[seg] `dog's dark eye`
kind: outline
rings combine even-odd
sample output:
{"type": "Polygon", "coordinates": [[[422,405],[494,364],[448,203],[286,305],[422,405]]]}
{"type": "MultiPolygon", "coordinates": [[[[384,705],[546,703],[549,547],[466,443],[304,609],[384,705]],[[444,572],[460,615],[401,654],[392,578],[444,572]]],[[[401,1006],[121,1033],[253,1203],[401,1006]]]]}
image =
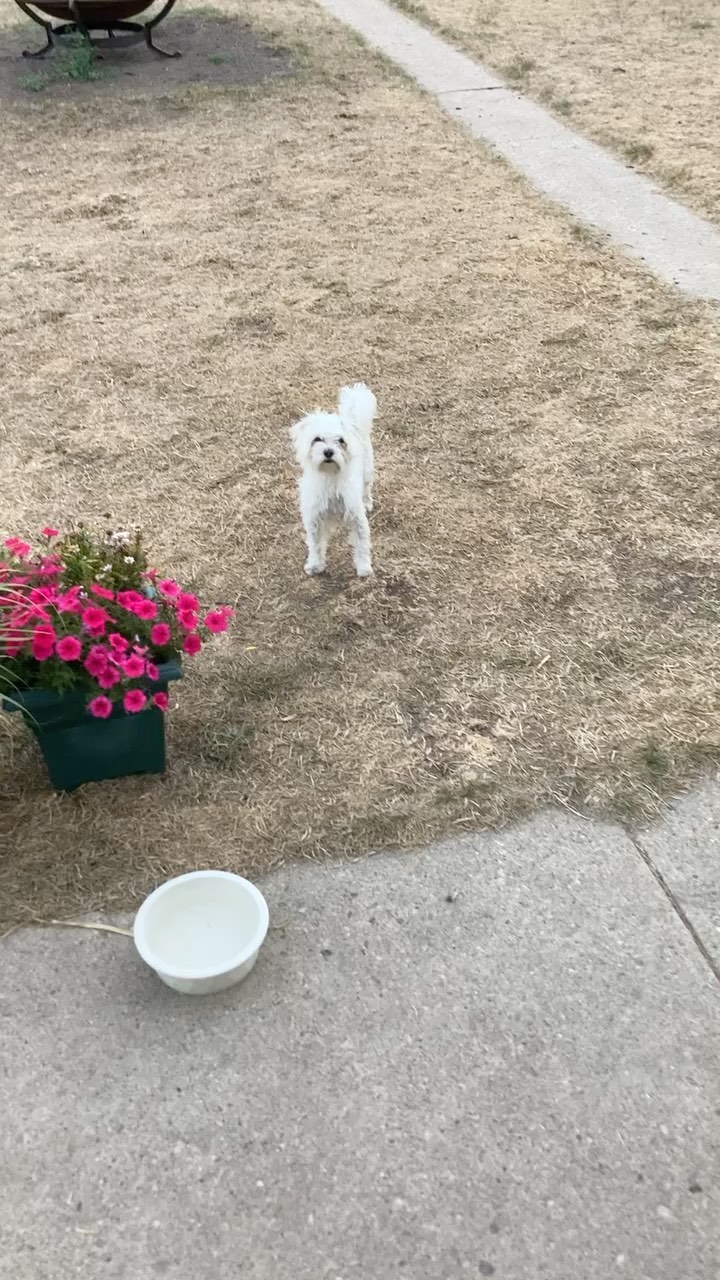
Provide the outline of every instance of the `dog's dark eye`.
{"type": "Polygon", "coordinates": [[[344,447],[346,442],[345,441],[342,437],[338,439],[338,444],[343,447],[344,447]]]}
{"type": "Polygon", "coordinates": [[[317,443],[321,443],[323,442],[321,438],[319,437],[315,437],[312,442],[313,445],[317,443]]]}

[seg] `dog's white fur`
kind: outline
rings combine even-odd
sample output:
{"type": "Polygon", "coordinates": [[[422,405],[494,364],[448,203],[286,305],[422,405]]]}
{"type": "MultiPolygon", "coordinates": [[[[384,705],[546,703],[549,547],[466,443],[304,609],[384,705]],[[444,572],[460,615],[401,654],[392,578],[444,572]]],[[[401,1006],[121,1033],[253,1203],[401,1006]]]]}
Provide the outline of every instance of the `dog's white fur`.
{"type": "Polygon", "coordinates": [[[342,522],[347,530],[357,575],[365,578],[372,574],[370,530],[367,515],[373,505],[374,456],[371,435],[378,404],[373,393],[364,383],[343,387],[340,393],[337,413],[313,412],[291,427],[291,436],[302,472],[299,482],[301,514],[305,530],[308,550],[305,572],[310,575],[321,574],[325,569],[328,540],[333,528],[342,522]]]}

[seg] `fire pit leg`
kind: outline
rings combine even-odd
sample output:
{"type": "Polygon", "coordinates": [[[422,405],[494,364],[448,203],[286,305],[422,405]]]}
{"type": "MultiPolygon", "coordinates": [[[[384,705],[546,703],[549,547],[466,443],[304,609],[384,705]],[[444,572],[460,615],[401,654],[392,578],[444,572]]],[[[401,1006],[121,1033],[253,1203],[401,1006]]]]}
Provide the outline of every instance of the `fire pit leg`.
{"type": "Polygon", "coordinates": [[[36,59],[42,59],[55,50],[56,44],[54,37],[52,23],[43,20],[29,8],[23,0],[16,0],[17,4],[26,15],[44,29],[47,43],[45,47],[37,51],[23,50],[22,55],[25,58],[36,59]]]}
{"type": "Polygon", "coordinates": [[[159,13],[150,21],[144,25],[144,36],[147,47],[154,53],[159,56],[169,58],[174,58],[182,56],[180,51],[170,52],[163,50],[154,44],[152,38],[152,30],[167,16],[174,6],[177,0],[167,0],[167,2],[159,13]]]}
{"type": "Polygon", "coordinates": [[[79,8],[76,3],[76,0],[68,0],[69,8],[73,18],[75,26],[79,35],[83,37],[88,44],[92,43],[90,34],[85,25],[79,8]]]}

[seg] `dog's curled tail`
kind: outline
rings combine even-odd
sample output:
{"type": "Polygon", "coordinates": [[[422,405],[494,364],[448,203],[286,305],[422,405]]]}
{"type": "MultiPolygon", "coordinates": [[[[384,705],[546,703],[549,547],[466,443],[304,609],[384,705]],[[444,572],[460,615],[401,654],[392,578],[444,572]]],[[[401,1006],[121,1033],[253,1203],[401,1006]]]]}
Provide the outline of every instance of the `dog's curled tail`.
{"type": "Polygon", "coordinates": [[[363,383],[358,383],[345,387],[340,391],[338,412],[341,419],[347,426],[354,429],[364,437],[369,437],[377,410],[377,404],[376,397],[367,385],[363,383]]]}

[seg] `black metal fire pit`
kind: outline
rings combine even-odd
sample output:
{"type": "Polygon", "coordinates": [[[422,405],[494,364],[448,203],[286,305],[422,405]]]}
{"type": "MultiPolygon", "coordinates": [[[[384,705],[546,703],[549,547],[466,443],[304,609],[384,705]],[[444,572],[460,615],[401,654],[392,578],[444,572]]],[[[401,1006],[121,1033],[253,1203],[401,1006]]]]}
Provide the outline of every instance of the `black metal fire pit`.
{"type": "Polygon", "coordinates": [[[31,19],[45,29],[46,45],[38,51],[23,51],[23,57],[43,58],[59,47],[63,36],[80,35],[95,47],[115,49],[144,42],[153,53],[163,57],[180,57],[180,52],[168,52],[153,44],[152,33],[174,7],[176,0],[167,0],[161,11],[148,22],[128,21],[150,7],[152,0],[14,0],[19,8],[31,19]],[[59,26],[39,14],[47,14],[49,19],[59,19],[59,26]]]}

